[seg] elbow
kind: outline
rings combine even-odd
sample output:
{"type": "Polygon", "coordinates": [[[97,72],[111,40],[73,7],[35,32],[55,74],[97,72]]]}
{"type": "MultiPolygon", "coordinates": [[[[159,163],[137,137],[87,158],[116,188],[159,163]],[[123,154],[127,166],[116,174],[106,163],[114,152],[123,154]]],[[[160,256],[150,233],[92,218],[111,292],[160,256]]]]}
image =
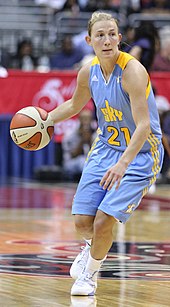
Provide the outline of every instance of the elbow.
{"type": "Polygon", "coordinates": [[[141,121],[138,127],[141,135],[146,139],[148,138],[151,132],[151,130],[150,121],[143,121],[142,123],[141,121]]]}

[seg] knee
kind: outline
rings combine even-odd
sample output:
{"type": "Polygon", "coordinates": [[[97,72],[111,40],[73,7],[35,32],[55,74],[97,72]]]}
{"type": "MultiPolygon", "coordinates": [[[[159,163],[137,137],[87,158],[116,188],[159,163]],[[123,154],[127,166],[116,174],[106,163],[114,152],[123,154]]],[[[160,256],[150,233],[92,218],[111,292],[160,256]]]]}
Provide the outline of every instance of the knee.
{"type": "Polygon", "coordinates": [[[76,230],[80,233],[92,233],[93,229],[93,223],[94,217],[90,216],[84,216],[76,215],[75,218],[75,226],[76,230]]]}
{"type": "Polygon", "coordinates": [[[105,218],[100,218],[95,220],[94,225],[94,235],[100,238],[105,237],[109,236],[107,237],[113,236],[113,227],[116,221],[112,218],[108,218],[108,219],[104,217],[105,218]]]}

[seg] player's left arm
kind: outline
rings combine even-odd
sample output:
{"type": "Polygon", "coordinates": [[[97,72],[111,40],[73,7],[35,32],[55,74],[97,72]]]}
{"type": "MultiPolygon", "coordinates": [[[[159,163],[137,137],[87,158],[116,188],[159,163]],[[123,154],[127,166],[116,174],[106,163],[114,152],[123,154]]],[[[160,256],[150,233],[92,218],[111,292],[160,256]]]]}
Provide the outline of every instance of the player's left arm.
{"type": "Polygon", "coordinates": [[[138,153],[144,144],[148,137],[151,131],[150,124],[150,119],[147,100],[146,95],[146,91],[149,80],[149,77],[144,67],[136,60],[132,60],[127,67],[123,79],[123,86],[124,90],[128,93],[130,99],[132,114],[136,127],[135,131],[126,150],[125,151],[120,160],[124,162],[128,166],[132,161],[138,153]]]}
{"type": "Polygon", "coordinates": [[[133,160],[139,152],[142,147],[147,139],[151,131],[150,126],[150,119],[147,100],[146,97],[146,90],[149,79],[148,75],[145,69],[139,62],[135,60],[131,60],[128,64],[123,74],[122,85],[124,89],[128,94],[130,99],[132,114],[134,121],[136,125],[136,128],[132,136],[128,146],[121,157],[117,164],[111,167],[106,173],[102,179],[100,184],[106,189],[110,190],[116,182],[116,188],[118,188],[121,180],[128,166],[133,160]]]}

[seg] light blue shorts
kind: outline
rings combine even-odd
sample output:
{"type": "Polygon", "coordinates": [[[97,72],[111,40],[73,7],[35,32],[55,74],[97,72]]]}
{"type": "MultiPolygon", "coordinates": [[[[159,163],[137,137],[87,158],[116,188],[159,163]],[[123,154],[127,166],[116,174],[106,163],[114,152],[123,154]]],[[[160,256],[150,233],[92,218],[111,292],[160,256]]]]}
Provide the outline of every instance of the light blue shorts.
{"type": "Polygon", "coordinates": [[[142,198],[147,192],[149,188],[155,181],[160,171],[162,164],[164,150],[162,144],[159,145],[159,148],[155,148],[154,151],[142,153],[139,153],[130,165],[129,165],[117,191],[114,186],[110,191],[104,190],[99,184],[101,179],[109,168],[117,162],[123,153],[115,150],[99,140],[94,148],[91,152],[85,164],[79,184],[73,201],[72,214],[89,215],[95,216],[97,211],[100,210],[113,217],[123,223],[127,221],[133,212],[138,206],[142,198]]]}

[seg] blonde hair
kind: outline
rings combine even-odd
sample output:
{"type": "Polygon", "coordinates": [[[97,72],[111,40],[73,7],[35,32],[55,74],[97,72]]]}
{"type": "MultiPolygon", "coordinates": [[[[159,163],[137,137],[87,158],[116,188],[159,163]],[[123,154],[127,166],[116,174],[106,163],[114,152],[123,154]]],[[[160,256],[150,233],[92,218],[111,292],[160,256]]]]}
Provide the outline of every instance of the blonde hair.
{"type": "Polygon", "coordinates": [[[88,35],[91,36],[92,26],[98,21],[106,21],[110,20],[115,22],[118,28],[118,23],[117,19],[116,19],[110,14],[109,13],[96,11],[96,12],[93,13],[88,23],[88,35]]]}

